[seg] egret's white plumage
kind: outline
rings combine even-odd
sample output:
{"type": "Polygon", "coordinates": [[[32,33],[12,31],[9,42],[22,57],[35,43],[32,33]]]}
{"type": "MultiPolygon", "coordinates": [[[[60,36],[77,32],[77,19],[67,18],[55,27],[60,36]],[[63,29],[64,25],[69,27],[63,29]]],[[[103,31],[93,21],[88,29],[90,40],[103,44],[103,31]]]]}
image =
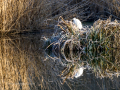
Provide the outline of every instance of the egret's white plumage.
{"type": "Polygon", "coordinates": [[[82,29],[82,24],[80,20],[76,18],[73,18],[73,22],[76,26],[78,29],[82,29]]]}
{"type": "Polygon", "coordinates": [[[76,70],[74,77],[76,78],[80,77],[83,73],[84,68],[82,67],[80,67],[80,68],[76,70]]]}

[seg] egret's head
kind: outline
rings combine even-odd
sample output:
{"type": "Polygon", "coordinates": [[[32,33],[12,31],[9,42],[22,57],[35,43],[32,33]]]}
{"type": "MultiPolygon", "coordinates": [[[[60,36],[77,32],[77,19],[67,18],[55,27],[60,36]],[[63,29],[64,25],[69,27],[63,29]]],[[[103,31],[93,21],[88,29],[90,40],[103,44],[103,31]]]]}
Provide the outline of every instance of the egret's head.
{"type": "Polygon", "coordinates": [[[72,21],[74,22],[76,19],[77,18],[73,18],[72,21]]]}

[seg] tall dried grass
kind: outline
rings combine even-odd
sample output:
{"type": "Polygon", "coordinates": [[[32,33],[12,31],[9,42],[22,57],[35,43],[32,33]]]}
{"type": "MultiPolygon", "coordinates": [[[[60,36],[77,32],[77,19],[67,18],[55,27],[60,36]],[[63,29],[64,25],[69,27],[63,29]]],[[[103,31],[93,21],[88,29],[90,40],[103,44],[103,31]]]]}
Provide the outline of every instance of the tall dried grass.
{"type": "MultiPolygon", "coordinates": [[[[69,10],[68,9],[68,4],[72,1],[63,0],[65,1],[57,0],[59,1],[54,0],[48,1],[50,0],[18,0],[20,1],[14,0],[0,0],[0,31],[4,31],[17,30],[15,31],[22,30],[38,30],[44,27],[45,26],[46,28],[49,22],[49,25],[52,25],[55,21],[56,23],[56,18],[57,18],[61,15],[68,15],[68,14],[70,15],[66,17],[70,17],[71,15],[69,10]]],[[[71,11],[74,10],[75,7],[73,7],[71,11]]]]}
{"type": "Polygon", "coordinates": [[[58,9],[62,7],[63,5],[64,7],[64,3],[59,1],[57,2],[54,0],[51,1],[47,0],[8,0],[10,1],[6,0],[0,0],[0,30],[3,31],[7,31],[15,29],[19,30],[23,30],[27,29],[36,30],[40,29],[44,24],[46,19],[50,18],[51,16],[52,18],[52,14],[56,13],[57,10],[58,9]],[[56,11],[54,11],[55,9],[56,11]]]}
{"type": "Polygon", "coordinates": [[[94,6],[90,6],[92,7],[90,8],[94,10],[94,14],[96,18],[102,17],[101,18],[101,19],[104,18],[105,18],[105,19],[109,17],[109,15],[111,15],[115,18],[120,20],[120,4],[119,0],[96,0],[98,1],[94,0],[91,0],[93,5],[94,6]]]}
{"type": "Polygon", "coordinates": [[[85,21],[88,20],[88,21],[90,20],[91,21],[99,19],[106,19],[111,15],[114,17],[112,18],[119,19],[120,21],[120,4],[119,0],[75,0],[74,3],[75,6],[78,7],[80,7],[76,10],[76,14],[81,20],[85,21]],[[87,3],[81,3],[85,1],[87,3]]]}
{"type": "Polygon", "coordinates": [[[43,22],[45,17],[50,13],[48,9],[49,9],[52,7],[50,6],[52,2],[49,3],[47,0],[18,0],[20,1],[14,0],[1,0],[1,6],[0,11],[1,15],[0,19],[1,23],[0,21],[0,26],[1,28],[0,29],[4,31],[9,30],[15,29],[19,30],[32,29],[37,29],[41,27],[39,26],[41,26],[43,22]]]}
{"type": "Polygon", "coordinates": [[[17,31],[22,30],[38,30],[44,27],[44,28],[48,26],[54,26],[57,21],[57,19],[59,16],[63,16],[65,19],[69,19],[75,17],[75,16],[79,18],[83,21],[89,20],[92,19],[92,20],[100,18],[104,18],[110,15],[112,15],[116,18],[120,19],[120,2],[117,0],[105,0],[107,1],[99,0],[82,0],[78,1],[70,0],[71,1],[65,0],[57,0],[59,1],[51,0],[52,1],[46,0],[8,0],[0,0],[0,31],[8,31],[13,30],[17,31]]]}

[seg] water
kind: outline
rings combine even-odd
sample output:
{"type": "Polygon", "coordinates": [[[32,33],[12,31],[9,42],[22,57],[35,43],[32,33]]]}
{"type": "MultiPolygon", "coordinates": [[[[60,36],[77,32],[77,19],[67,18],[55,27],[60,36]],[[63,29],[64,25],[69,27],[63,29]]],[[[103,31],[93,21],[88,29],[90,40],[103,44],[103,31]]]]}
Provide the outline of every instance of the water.
{"type": "MultiPolygon", "coordinates": [[[[119,77],[120,70],[120,66],[119,68],[120,63],[119,56],[120,58],[119,50],[115,50],[107,52],[99,52],[99,54],[93,53],[92,52],[86,53],[82,53],[78,52],[72,57],[76,61],[68,61],[64,58],[62,53],[59,53],[55,54],[55,52],[49,51],[49,53],[42,49],[44,44],[44,39],[43,41],[41,37],[46,36],[46,39],[52,36],[54,30],[43,30],[39,33],[35,33],[25,34],[14,36],[5,37],[0,39],[0,47],[1,45],[0,52],[0,82],[0,89],[3,90],[55,90],[105,90],[120,90],[120,75],[119,77]],[[82,67],[80,66],[84,67],[83,73],[77,78],[74,77],[73,73],[76,73],[78,68],[82,67]],[[114,62],[113,64],[113,60],[115,60],[114,62]]],[[[68,60],[69,58],[69,54],[67,58],[68,60]]]]}

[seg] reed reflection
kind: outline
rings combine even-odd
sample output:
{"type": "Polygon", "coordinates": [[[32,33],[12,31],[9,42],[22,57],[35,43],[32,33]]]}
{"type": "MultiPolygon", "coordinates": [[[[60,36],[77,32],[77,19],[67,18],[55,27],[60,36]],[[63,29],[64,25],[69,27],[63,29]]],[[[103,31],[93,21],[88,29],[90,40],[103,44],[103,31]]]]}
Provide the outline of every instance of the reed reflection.
{"type": "Polygon", "coordinates": [[[105,83],[107,88],[110,86],[110,83],[113,83],[111,87],[111,88],[116,87],[113,85],[116,85],[110,79],[104,82],[105,78],[100,80],[95,77],[93,73],[96,72],[96,76],[100,74],[104,75],[104,77],[106,77],[102,71],[107,72],[107,75],[112,75],[116,84],[118,90],[120,88],[119,81],[120,80],[119,75],[119,53],[115,51],[113,52],[113,56],[109,53],[110,54],[105,53],[101,53],[95,56],[94,55],[96,54],[89,52],[72,52],[68,53],[64,52],[60,53],[55,51],[53,52],[50,51],[49,54],[45,52],[42,48],[44,44],[44,40],[41,40],[41,35],[21,35],[23,36],[5,37],[0,39],[0,47],[1,45],[0,52],[0,59],[1,57],[0,64],[0,85],[1,89],[6,90],[12,89],[13,90],[18,90],[16,89],[25,90],[30,90],[32,89],[37,90],[41,89],[42,90],[60,90],[67,89],[67,90],[80,88],[85,89],[90,88],[94,90],[95,87],[100,88],[104,86],[101,86],[105,83]],[[107,61],[106,59],[98,59],[95,57],[109,57],[107,61]],[[113,59],[108,60],[110,58],[115,58],[114,62],[112,61],[113,59]],[[118,77],[119,78],[114,77],[114,76],[118,75],[118,77]],[[111,71],[110,73],[106,71],[107,70],[111,71]],[[112,68],[109,68],[111,64],[112,68]],[[97,81],[99,85],[96,84],[97,81]],[[90,70],[95,71],[91,72],[90,70]],[[93,85],[95,86],[93,88],[92,84],[93,85]],[[109,85],[107,84],[109,81],[109,85]],[[117,73],[118,70],[118,74],[117,73]]]}
{"type": "Polygon", "coordinates": [[[59,89],[63,88],[58,75],[58,72],[57,72],[59,68],[55,68],[56,66],[55,62],[52,60],[50,60],[47,58],[45,56],[44,50],[41,49],[43,41],[41,41],[41,35],[36,35],[36,37],[33,36],[35,35],[30,35],[28,36],[24,35],[21,37],[20,35],[18,38],[18,36],[11,38],[12,37],[1,38],[0,41],[0,79],[0,88],[3,90],[24,90],[30,90],[32,89],[37,90],[41,89],[42,90],[50,90],[59,89]]]}

